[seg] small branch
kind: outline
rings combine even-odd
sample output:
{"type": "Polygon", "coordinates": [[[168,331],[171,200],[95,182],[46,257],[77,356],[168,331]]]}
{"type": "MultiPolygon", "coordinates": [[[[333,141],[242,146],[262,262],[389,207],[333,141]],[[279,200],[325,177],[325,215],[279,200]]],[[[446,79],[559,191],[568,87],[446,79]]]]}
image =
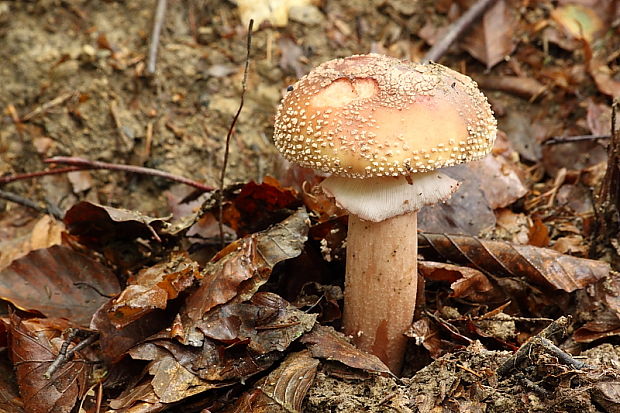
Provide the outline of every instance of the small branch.
{"type": "Polygon", "coordinates": [[[242,83],[242,89],[240,99],[240,104],[238,110],[233,118],[226,137],[224,159],[220,177],[219,188],[220,192],[219,205],[219,220],[220,244],[223,249],[224,245],[223,211],[224,182],[229,155],[230,142],[234,127],[238,119],[244,104],[244,98],[247,86],[247,78],[251,52],[252,32],[254,20],[251,19],[248,26],[247,43],[247,52],[245,60],[244,73],[242,83]]]}
{"type": "Polygon", "coordinates": [[[99,334],[94,332],[87,332],[76,329],[72,329],[69,333],[66,340],[63,343],[56,358],[50,365],[44,374],[44,377],[49,380],[56,371],[64,364],[72,358],[73,354],[90,345],[99,338],[99,334]],[[81,333],[89,333],[92,334],[67,351],[69,344],[81,333]]]}
{"type": "Polygon", "coordinates": [[[552,137],[544,141],[543,144],[546,145],[561,144],[575,142],[587,141],[591,141],[611,138],[611,135],[578,135],[574,136],[564,136],[552,137]]]}
{"type": "Polygon", "coordinates": [[[18,204],[32,209],[40,213],[43,213],[51,215],[57,219],[62,220],[63,217],[61,212],[56,208],[46,207],[42,207],[34,201],[28,199],[12,193],[0,190],[0,198],[13,202],[18,204]]]}
{"type": "Polygon", "coordinates": [[[154,75],[156,70],[157,53],[160,39],[160,36],[164,21],[167,5],[167,0],[158,0],[154,20],[148,52],[146,71],[148,75],[154,75]]]}
{"type": "Polygon", "coordinates": [[[50,163],[70,165],[78,167],[81,169],[98,169],[124,171],[125,172],[145,175],[154,176],[181,183],[194,187],[205,192],[212,191],[214,188],[193,180],[183,177],[171,174],[160,170],[130,165],[106,163],[107,162],[92,161],[77,157],[58,157],[49,158],[44,160],[45,163],[50,163]]]}
{"type": "Polygon", "coordinates": [[[89,169],[89,168],[75,166],[75,167],[58,168],[54,169],[47,170],[34,172],[0,177],[0,186],[6,184],[16,181],[30,179],[49,175],[60,174],[89,169]]]}
{"type": "Polygon", "coordinates": [[[559,319],[550,323],[547,327],[524,343],[516,352],[497,368],[496,373],[500,376],[506,376],[511,370],[515,368],[530,356],[534,346],[542,346],[548,353],[557,357],[559,361],[577,368],[582,368],[586,365],[577,361],[553,344],[550,339],[556,336],[564,337],[570,321],[569,317],[560,317],[559,319]]]}
{"type": "Polygon", "coordinates": [[[423,59],[423,62],[437,61],[444,55],[451,45],[455,42],[458,37],[462,36],[469,27],[490,7],[498,0],[479,0],[471,7],[456,21],[450,26],[445,36],[428,51],[423,59]]]}

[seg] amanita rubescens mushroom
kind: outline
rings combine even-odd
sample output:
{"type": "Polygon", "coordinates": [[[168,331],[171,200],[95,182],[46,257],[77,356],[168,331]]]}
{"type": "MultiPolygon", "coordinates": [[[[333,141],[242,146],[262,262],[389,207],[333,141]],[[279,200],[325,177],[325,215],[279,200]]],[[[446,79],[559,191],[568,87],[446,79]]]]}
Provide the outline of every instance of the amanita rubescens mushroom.
{"type": "Polygon", "coordinates": [[[333,60],[320,65],[290,88],[277,112],[274,137],[275,145],[289,161],[332,174],[322,184],[323,189],[350,213],[347,246],[344,321],[344,329],[359,347],[377,355],[397,374],[401,369],[406,343],[404,332],[412,323],[417,291],[417,211],[423,206],[448,199],[458,186],[458,182],[440,173],[436,169],[482,158],[491,150],[496,134],[496,122],[489,104],[472,79],[438,64],[414,64],[378,54],[368,54],[333,60]]]}

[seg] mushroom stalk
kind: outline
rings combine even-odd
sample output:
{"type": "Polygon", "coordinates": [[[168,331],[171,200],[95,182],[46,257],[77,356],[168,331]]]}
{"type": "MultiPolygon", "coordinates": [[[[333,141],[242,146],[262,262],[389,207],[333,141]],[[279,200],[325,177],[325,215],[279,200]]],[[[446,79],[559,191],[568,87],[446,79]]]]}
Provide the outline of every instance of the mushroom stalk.
{"type": "Polygon", "coordinates": [[[400,373],[407,342],[407,337],[403,334],[411,325],[415,308],[417,289],[417,212],[412,212],[378,222],[365,221],[354,215],[349,216],[347,247],[347,262],[345,286],[344,325],[345,333],[352,336],[355,344],[359,347],[378,356],[396,375],[400,373]]]}

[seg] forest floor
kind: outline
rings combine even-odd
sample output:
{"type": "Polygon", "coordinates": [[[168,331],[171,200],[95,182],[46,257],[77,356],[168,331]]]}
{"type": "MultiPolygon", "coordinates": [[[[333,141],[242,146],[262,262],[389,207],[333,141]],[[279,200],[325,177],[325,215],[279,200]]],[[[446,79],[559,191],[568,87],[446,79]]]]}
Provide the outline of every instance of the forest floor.
{"type": "Polygon", "coordinates": [[[620,133],[612,140],[612,100],[620,97],[620,2],[613,0],[499,0],[437,61],[474,78],[490,101],[500,128],[492,155],[467,167],[450,168],[448,174],[464,182],[448,203],[423,209],[419,215],[420,272],[425,281],[402,378],[393,377],[377,359],[356,349],[340,334],[346,217],[313,189],[321,178],[290,165],[277,154],[272,139],[275,111],[287,87],[320,63],[338,57],[373,52],[418,62],[474,1],[344,0],[184,0],[168,1],[154,72],[149,72],[149,49],[157,1],[0,1],[0,412],[414,412],[620,412],[620,250],[618,210],[620,203],[620,133]],[[222,229],[230,245],[221,250],[217,190],[200,189],[163,177],[117,170],[127,165],[150,168],[218,189],[230,130],[231,136],[223,197],[222,229]],[[29,174],[72,165],[64,161],[44,162],[60,155],[115,165],[76,167],[70,172],[29,174]],[[243,107],[233,129],[231,125],[241,104],[249,18],[256,18],[243,107]]]}

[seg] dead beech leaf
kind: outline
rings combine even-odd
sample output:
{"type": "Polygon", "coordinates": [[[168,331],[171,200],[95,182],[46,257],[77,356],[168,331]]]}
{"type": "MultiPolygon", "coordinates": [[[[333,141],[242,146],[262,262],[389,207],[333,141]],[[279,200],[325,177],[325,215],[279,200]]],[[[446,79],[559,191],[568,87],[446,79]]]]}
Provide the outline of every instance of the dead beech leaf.
{"type": "Polygon", "coordinates": [[[164,218],[157,218],[149,217],[135,211],[104,206],[88,202],[79,202],[67,211],[64,218],[64,222],[70,233],[78,237],[81,243],[88,246],[95,246],[99,247],[106,244],[112,240],[132,240],[140,237],[146,239],[153,237],[158,240],[157,230],[167,225],[164,218]]]}
{"type": "Polygon", "coordinates": [[[426,279],[437,281],[446,281],[451,283],[452,292],[450,296],[456,298],[462,298],[477,302],[481,302],[486,303],[505,300],[504,296],[494,289],[493,285],[483,273],[476,269],[449,264],[426,261],[420,261],[418,264],[418,272],[426,279]]]}
{"type": "Polygon", "coordinates": [[[446,351],[446,347],[443,343],[440,337],[440,333],[437,327],[426,317],[422,317],[421,319],[415,320],[405,334],[408,337],[412,338],[417,346],[422,345],[425,349],[429,351],[431,357],[434,359],[441,357],[446,351]]]}
{"type": "Polygon", "coordinates": [[[486,198],[491,208],[494,209],[506,207],[525,195],[528,191],[522,182],[517,172],[517,166],[508,162],[503,156],[486,156],[486,157],[479,161],[472,162],[469,166],[480,182],[480,187],[486,198]]]}
{"type": "Polygon", "coordinates": [[[606,28],[604,23],[594,10],[581,4],[564,4],[551,11],[551,18],[560,25],[565,31],[569,35],[576,39],[582,38],[589,43],[606,28]]]}
{"type": "Polygon", "coordinates": [[[446,202],[424,207],[418,212],[418,226],[422,231],[435,232],[457,233],[472,235],[477,235],[484,230],[491,228],[495,225],[495,216],[484,193],[478,180],[478,175],[465,165],[459,165],[454,167],[444,168],[442,172],[454,179],[458,180],[461,184],[455,193],[446,202]]]}
{"type": "Polygon", "coordinates": [[[28,253],[33,250],[50,247],[61,243],[61,234],[64,229],[64,225],[60,222],[55,220],[49,215],[45,215],[37,221],[29,234],[18,238],[0,242],[0,270],[4,269],[14,260],[24,256],[28,253]]]}
{"type": "Polygon", "coordinates": [[[274,266],[279,262],[299,255],[307,238],[308,228],[308,215],[303,208],[288,218],[267,230],[260,233],[250,235],[231,244],[217,254],[207,265],[203,272],[203,278],[198,289],[188,297],[187,301],[182,314],[192,320],[197,321],[201,320],[203,315],[216,306],[223,304],[237,297],[237,301],[247,301],[260,286],[266,282],[274,266]]]}
{"type": "Polygon", "coordinates": [[[230,200],[224,204],[223,219],[224,223],[234,229],[239,237],[264,230],[274,223],[280,221],[290,215],[291,211],[300,207],[301,203],[295,190],[283,187],[276,179],[266,176],[262,183],[250,182],[241,186],[239,190],[230,194],[230,200]]]}
{"type": "Polygon", "coordinates": [[[116,276],[106,267],[89,257],[64,246],[53,246],[49,248],[36,250],[17,260],[0,272],[0,297],[27,311],[36,310],[49,317],[66,318],[82,326],[88,326],[95,311],[108,300],[103,295],[116,295],[120,290],[116,276]]]}
{"type": "Polygon", "coordinates": [[[51,363],[57,355],[64,341],[61,334],[65,330],[72,325],[63,320],[57,319],[33,319],[23,320],[14,314],[11,318],[11,341],[10,345],[11,357],[16,368],[17,380],[24,405],[24,410],[30,413],[46,413],[50,412],[67,413],[71,412],[78,398],[82,396],[87,389],[87,381],[89,364],[85,363],[78,353],[73,360],[68,361],[57,370],[50,379],[45,379],[44,374],[51,363]]]}
{"type": "Polygon", "coordinates": [[[570,292],[583,288],[607,276],[610,271],[610,265],[604,262],[564,255],[550,249],[518,245],[505,242],[482,240],[477,238],[458,235],[436,234],[425,233],[418,236],[419,247],[424,251],[433,252],[452,262],[467,265],[471,265],[488,273],[498,276],[519,278],[524,277],[534,284],[543,287],[562,290],[570,292]]]}
{"type": "Polygon", "coordinates": [[[303,312],[290,305],[287,301],[275,294],[267,292],[260,292],[255,294],[249,302],[238,303],[232,302],[214,309],[205,315],[202,321],[196,325],[206,337],[229,344],[237,342],[245,342],[250,350],[259,354],[264,354],[274,351],[285,351],[292,342],[311,329],[315,324],[317,315],[303,312]]]}
{"type": "Polygon", "coordinates": [[[511,9],[505,0],[499,0],[490,8],[486,11],[481,19],[463,39],[460,45],[466,50],[475,58],[482,62],[489,68],[500,62],[507,56],[511,54],[515,47],[514,36],[514,27],[516,20],[511,9]]]}
{"type": "Polygon", "coordinates": [[[134,277],[128,279],[128,285],[117,298],[113,299],[109,315],[110,320],[116,328],[121,328],[155,309],[165,309],[168,301],[174,299],[183,291],[192,285],[194,281],[200,277],[198,264],[189,258],[187,253],[174,253],[169,259],[141,271],[134,277]]]}
{"type": "Polygon", "coordinates": [[[349,342],[342,333],[336,332],[333,328],[316,324],[312,331],[304,335],[300,340],[301,343],[306,344],[313,357],[337,361],[349,367],[370,372],[391,374],[389,369],[385,365],[378,357],[358,349],[349,342]]]}
{"type": "Polygon", "coordinates": [[[19,394],[15,373],[7,358],[3,357],[0,357],[0,413],[24,413],[24,406],[19,394]]]}
{"type": "Polygon", "coordinates": [[[319,361],[312,357],[308,350],[289,354],[279,367],[273,371],[266,377],[258,381],[253,389],[243,394],[232,408],[228,409],[225,413],[301,413],[303,401],[316,376],[319,361]]]}

